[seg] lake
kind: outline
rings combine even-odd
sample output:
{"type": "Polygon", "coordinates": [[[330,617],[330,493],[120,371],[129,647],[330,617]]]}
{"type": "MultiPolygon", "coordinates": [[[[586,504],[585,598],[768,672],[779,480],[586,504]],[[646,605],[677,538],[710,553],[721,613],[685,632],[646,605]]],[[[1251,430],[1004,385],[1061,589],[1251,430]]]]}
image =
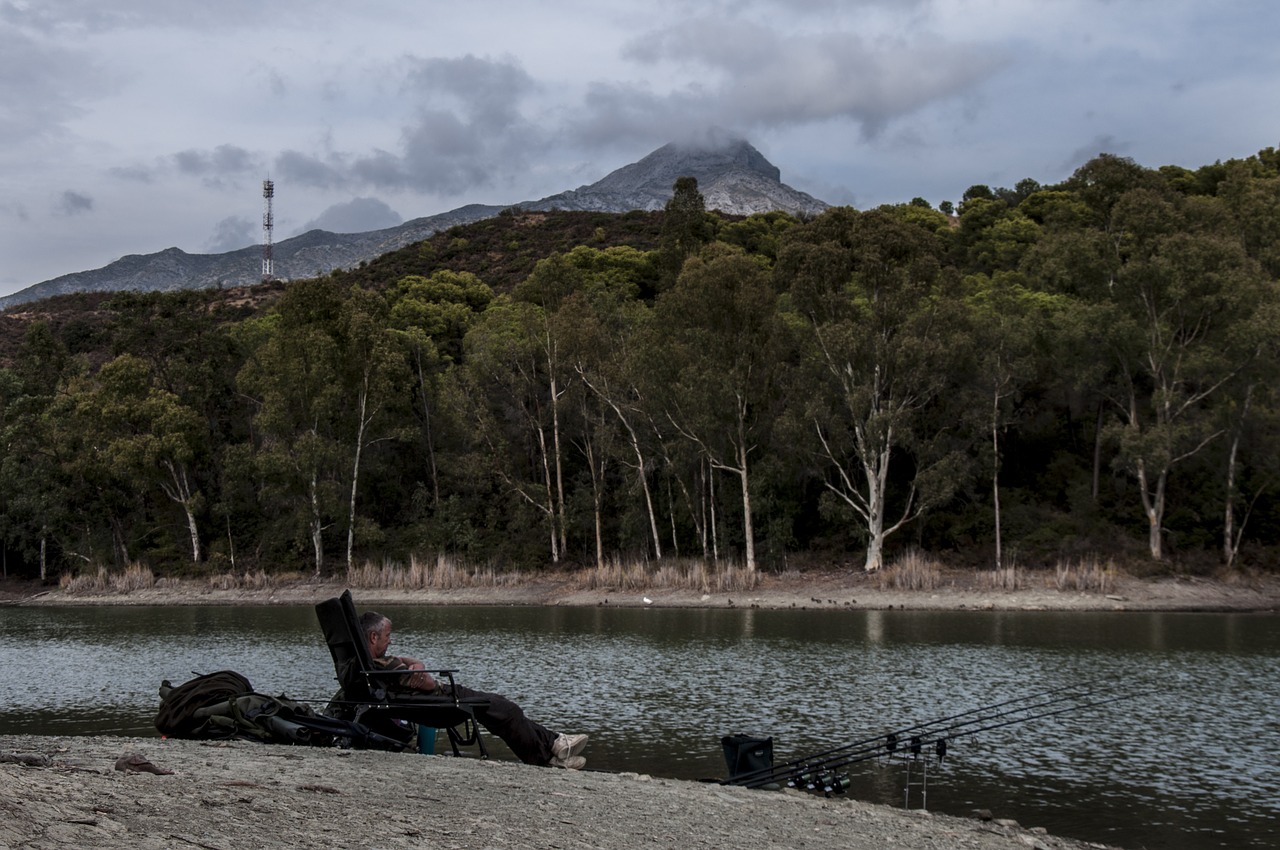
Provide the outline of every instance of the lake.
{"type": "MultiPolygon", "coordinates": [[[[1136,848],[1273,847],[1280,810],[1276,768],[1280,749],[1280,617],[1270,614],[907,611],[387,606],[395,627],[391,651],[420,656],[430,665],[457,668],[459,683],[508,695],[553,730],[592,733],[588,767],[691,779],[726,777],[719,738],[733,732],[772,738],[779,763],[907,726],[1041,693],[1104,688],[1133,698],[956,739],[942,764],[928,767],[927,808],[963,816],[978,808],[1062,835],[1136,848]]],[[[337,686],[312,607],[0,608],[0,734],[86,734],[153,735],[160,679],[180,683],[195,674],[230,668],[248,676],[257,691],[323,703],[337,686]]],[[[921,807],[920,788],[907,793],[905,762],[872,760],[850,766],[851,795],[892,805],[921,807]]],[[[489,739],[494,758],[511,758],[499,741],[489,739]]]]}

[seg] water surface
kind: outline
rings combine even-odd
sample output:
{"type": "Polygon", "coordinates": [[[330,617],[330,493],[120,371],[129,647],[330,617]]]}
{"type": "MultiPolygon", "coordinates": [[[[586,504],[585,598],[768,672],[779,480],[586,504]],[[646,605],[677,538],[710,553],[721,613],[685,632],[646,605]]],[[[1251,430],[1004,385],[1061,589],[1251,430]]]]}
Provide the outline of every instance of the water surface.
{"type": "MultiPolygon", "coordinates": [[[[590,767],[692,779],[725,777],[719,736],[736,732],[773,737],[777,761],[789,760],[889,730],[1059,688],[1101,686],[1144,695],[1124,702],[955,740],[945,762],[928,770],[927,808],[960,815],[980,807],[1052,832],[1136,848],[1271,847],[1279,811],[1276,762],[1280,752],[1280,618],[1273,615],[1040,612],[974,612],[388,607],[395,626],[393,650],[425,658],[430,664],[458,668],[460,683],[507,694],[554,729],[591,732],[590,767]]],[[[248,677],[258,691],[323,702],[335,688],[332,665],[310,607],[6,608],[0,614],[0,733],[151,735],[160,679],[182,682],[194,674],[232,668],[248,677]]],[[[902,763],[871,762],[852,767],[852,795],[919,808],[922,788],[906,793],[902,763]]],[[[510,757],[495,741],[495,757],[510,757]]]]}

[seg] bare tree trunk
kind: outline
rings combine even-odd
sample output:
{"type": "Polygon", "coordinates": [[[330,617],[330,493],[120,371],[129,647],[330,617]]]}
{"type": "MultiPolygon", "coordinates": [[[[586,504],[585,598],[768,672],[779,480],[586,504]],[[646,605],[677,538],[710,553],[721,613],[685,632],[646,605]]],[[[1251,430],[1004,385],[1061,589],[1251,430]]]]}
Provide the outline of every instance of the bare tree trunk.
{"type": "Polygon", "coordinates": [[[311,524],[311,536],[314,554],[314,574],[317,578],[321,576],[323,566],[322,523],[318,492],[318,473],[313,469],[310,482],[310,503],[312,515],[311,524]]]}
{"type": "Polygon", "coordinates": [[[753,522],[751,506],[747,460],[747,448],[744,442],[740,442],[738,447],[739,451],[739,471],[741,483],[744,519],[745,554],[747,571],[752,573],[756,572],[756,563],[753,522]]]}
{"type": "Polygon", "coordinates": [[[419,381],[419,385],[422,401],[427,458],[432,497],[432,508],[438,507],[440,499],[438,473],[435,454],[430,403],[428,399],[426,379],[421,357],[421,352],[415,345],[415,360],[419,381]]]}
{"type": "Polygon", "coordinates": [[[161,482],[161,488],[170,499],[183,508],[187,521],[192,550],[192,562],[198,564],[201,560],[201,547],[196,519],[192,508],[194,497],[185,465],[167,460],[162,462],[170,478],[170,482],[161,482]]]}
{"type": "Polygon", "coordinates": [[[1228,569],[1232,568],[1238,549],[1234,527],[1237,455],[1240,440],[1238,431],[1233,437],[1228,455],[1223,538],[1223,560],[1228,569]]]}
{"type": "Polygon", "coordinates": [[[1138,478],[1144,512],[1148,520],[1149,538],[1149,551],[1154,560],[1162,560],[1162,522],[1164,506],[1164,496],[1166,477],[1163,473],[1156,476],[1154,493],[1148,490],[1148,478],[1144,464],[1138,464],[1138,478]]]}
{"type": "Polygon", "coordinates": [[[365,431],[369,422],[367,412],[371,366],[366,365],[358,405],[358,421],[349,504],[349,511],[346,556],[347,567],[349,571],[353,569],[354,529],[356,510],[357,490],[365,431]]]}
{"type": "Polygon", "coordinates": [[[559,548],[561,552],[567,552],[567,523],[562,466],[562,455],[560,443],[559,413],[557,381],[554,372],[554,359],[549,358],[549,378],[550,400],[552,411],[552,419],[556,496],[556,509],[555,514],[559,537],[559,548]]]}
{"type": "Polygon", "coordinates": [[[557,513],[553,492],[554,483],[552,477],[547,449],[545,432],[540,426],[537,431],[545,484],[545,511],[549,521],[549,531],[552,562],[558,564],[560,560],[561,551],[559,544],[557,513]]]}
{"type": "Polygon", "coordinates": [[[1002,543],[1000,501],[999,480],[1000,458],[999,445],[999,392],[994,393],[993,408],[992,433],[993,455],[993,471],[992,476],[995,546],[995,570],[1002,570],[1002,543]]]}

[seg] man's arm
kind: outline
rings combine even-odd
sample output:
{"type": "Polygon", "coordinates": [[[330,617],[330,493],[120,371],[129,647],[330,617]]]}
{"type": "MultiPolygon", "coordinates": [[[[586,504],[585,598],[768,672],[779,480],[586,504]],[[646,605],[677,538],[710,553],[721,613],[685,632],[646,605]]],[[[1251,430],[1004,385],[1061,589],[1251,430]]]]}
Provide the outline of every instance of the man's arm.
{"type": "Polygon", "coordinates": [[[425,671],[425,667],[421,661],[415,658],[404,656],[387,656],[381,659],[375,659],[375,663],[387,669],[402,669],[414,671],[418,671],[401,677],[400,681],[403,686],[428,693],[436,693],[439,689],[439,685],[431,674],[425,671]]]}

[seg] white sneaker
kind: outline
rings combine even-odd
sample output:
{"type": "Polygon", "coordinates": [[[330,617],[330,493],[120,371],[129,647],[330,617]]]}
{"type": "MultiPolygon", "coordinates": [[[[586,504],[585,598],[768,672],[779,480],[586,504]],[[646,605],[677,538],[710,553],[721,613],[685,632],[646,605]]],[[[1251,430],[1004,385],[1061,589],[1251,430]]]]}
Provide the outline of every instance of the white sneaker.
{"type": "Polygon", "coordinates": [[[567,759],[578,756],[588,743],[588,734],[575,734],[571,735],[559,734],[553,743],[552,748],[553,759],[567,759]]]}
{"type": "Polygon", "coordinates": [[[569,756],[567,757],[556,757],[551,760],[550,766],[569,770],[579,770],[585,767],[586,759],[581,756],[569,756]]]}

